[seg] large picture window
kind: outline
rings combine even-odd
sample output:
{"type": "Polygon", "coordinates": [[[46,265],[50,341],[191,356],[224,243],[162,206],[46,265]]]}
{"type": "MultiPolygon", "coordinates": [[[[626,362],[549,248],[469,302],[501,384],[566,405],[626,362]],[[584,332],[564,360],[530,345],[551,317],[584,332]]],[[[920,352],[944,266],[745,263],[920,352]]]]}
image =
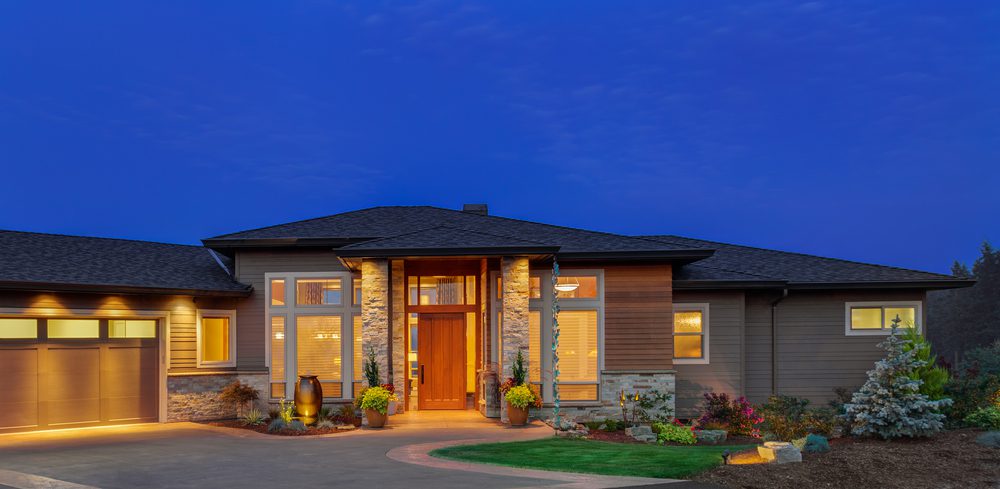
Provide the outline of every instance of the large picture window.
{"type": "Polygon", "coordinates": [[[908,302],[890,301],[892,302],[850,302],[845,305],[845,330],[847,335],[882,335],[890,333],[895,318],[900,318],[899,329],[908,329],[915,328],[919,331],[921,327],[920,321],[922,305],[920,301],[908,302]]]}
{"type": "Polygon", "coordinates": [[[598,310],[563,310],[559,314],[560,337],[558,347],[560,378],[560,398],[567,401],[582,400],[597,400],[599,355],[598,346],[598,310]]]}
{"type": "Polygon", "coordinates": [[[341,397],[341,379],[342,363],[341,332],[342,320],[340,316],[321,316],[299,315],[296,319],[296,369],[297,375],[316,375],[320,381],[324,391],[324,397],[341,397]]]}
{"type": "Polygon", "coordinates": [[[708,304],[674,304],[673,323],[674,332],[673,341],[673,359],[675,364],[709,364],[709,323],[708,304]]]}

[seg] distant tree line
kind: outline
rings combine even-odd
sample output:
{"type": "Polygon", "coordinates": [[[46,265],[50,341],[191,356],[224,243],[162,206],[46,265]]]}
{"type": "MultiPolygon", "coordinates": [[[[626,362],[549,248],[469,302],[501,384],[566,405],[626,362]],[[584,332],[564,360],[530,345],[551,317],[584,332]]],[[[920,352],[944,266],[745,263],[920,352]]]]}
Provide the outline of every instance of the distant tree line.
{"type": "Polygon", "coordinates": [[[988,242],[981,245],[981,255],[973,264],[971,268],[957,261],[953,264],[952,275],[962,278],[973,278],[978,281],[973,287],[930,292],[928,296],[928,322],[927,335],[941,359],[951,364],[963,358],[966,352],[972,349],[989,345],[1000,340],[1000,250],[993,249],[988,242]]]}

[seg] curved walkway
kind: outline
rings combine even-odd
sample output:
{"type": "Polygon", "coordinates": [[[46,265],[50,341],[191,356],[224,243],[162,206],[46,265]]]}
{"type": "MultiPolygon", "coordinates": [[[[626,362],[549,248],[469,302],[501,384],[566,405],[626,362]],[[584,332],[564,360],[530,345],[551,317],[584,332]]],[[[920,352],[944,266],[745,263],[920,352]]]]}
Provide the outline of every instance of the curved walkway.
{"type": "Polygon", "coordinates": [[[70,483],[66,487],[128,488],[153,486],[167,488],[214,487],[266,488],[281,487],[361,487],[385,489],[453,488],[502,489],[537,487],[613,487],[669,481],[584,475],[471,464],[432,458],[426,454],[432,449],[461,443],[505,441],[551,436],[551,429],[539,423],[527,428],[507,428],[473,413],[449,412],[445,413],[417,413],[394,416],[385,430],[370,430],[320,437],[281,437],[190,423],[155,424],[110,428],[0,436],[0,481],[0,487],[59,487],[58,482],[70,483]]]}

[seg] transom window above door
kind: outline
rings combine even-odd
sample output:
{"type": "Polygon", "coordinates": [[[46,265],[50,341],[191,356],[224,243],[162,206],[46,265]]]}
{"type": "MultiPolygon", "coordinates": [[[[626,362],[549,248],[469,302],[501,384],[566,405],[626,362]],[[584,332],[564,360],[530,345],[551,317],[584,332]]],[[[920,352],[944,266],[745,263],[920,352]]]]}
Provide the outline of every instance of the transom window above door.
{"type": "Polygon", "coordinates": [[[421,276],[411,275],[408,279],[408,305],[476,305],[476,287],[475,276],[451,276],[429,275],[421,276]]]}

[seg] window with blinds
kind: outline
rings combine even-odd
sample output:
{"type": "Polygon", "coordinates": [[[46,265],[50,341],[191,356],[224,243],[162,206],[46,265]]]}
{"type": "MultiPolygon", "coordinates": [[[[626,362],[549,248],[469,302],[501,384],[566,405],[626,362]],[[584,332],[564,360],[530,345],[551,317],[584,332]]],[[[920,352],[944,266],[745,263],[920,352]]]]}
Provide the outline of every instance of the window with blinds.
{"type": "Polygon", "coordinates": [[[270,350],[271,356],[270,393],[270,397],[276,399],[285,397],[285,323],[286,321],[284,316],[275,316],[271,318],[271,327],[270,350]]]}
{"type": "Polygon", "coordinates": [[[295,318],[296,322],[295,341],[296,347],[297,375],[316,375],[323,386],[324,397],[341,397],[341,369],[342,365],[341,332],[341,316],[310,316],[300,315],[295,318]]]}
{"type": "Polygon", "coordinates": [[[560,336],[558,348],[559,366],[560,397],[565,401],[597,400],[598,368],[599,357],[598,346],[598,310],[564,310],[559,313],[560,336]]]}

